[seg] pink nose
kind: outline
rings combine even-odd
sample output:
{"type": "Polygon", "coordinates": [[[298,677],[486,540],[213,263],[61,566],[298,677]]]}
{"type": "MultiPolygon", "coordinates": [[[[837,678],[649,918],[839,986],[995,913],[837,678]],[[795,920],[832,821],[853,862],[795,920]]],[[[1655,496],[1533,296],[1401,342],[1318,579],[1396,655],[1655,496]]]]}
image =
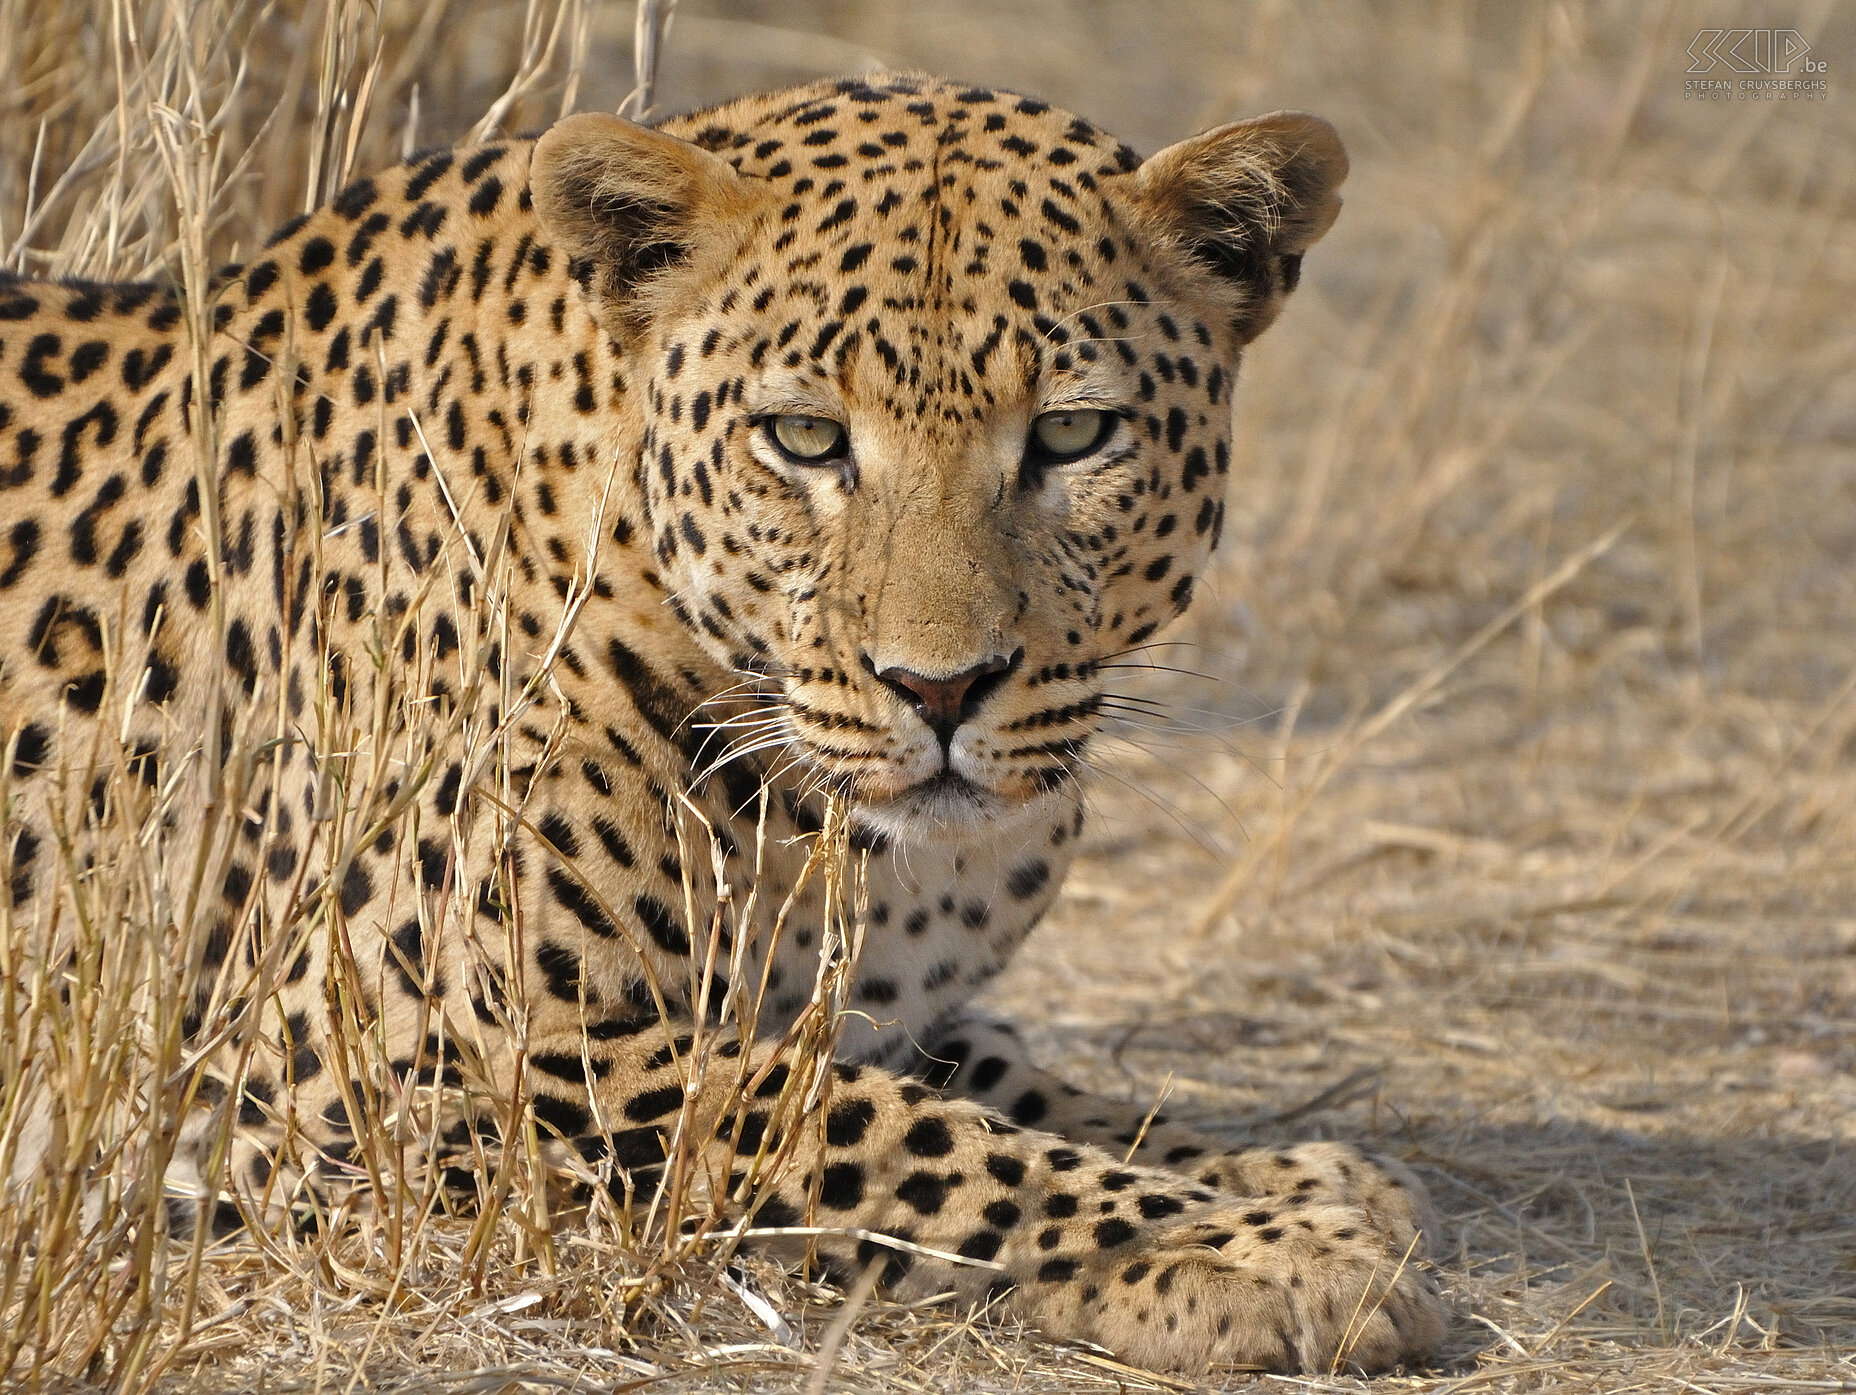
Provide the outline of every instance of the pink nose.
{"type": "Polygon", "coordinates": [[[973,715],[984,700],[1005,681],[1022,656],[1022,650],[1011,658],[994,656],[962,672],[943,678],[933,678],[899,666],[878,670],[866,662],[875,677],[911,706],[936,734],[944,748],[949,745],[956,729],[973,715]]]}

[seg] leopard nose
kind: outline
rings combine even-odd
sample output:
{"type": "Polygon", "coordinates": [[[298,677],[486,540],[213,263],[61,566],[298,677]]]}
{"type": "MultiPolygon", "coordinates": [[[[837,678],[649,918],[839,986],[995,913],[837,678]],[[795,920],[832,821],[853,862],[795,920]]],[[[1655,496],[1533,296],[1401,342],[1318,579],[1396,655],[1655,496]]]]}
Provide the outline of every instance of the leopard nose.
{"type": "Polygon", "coordinates": [[[958,727],[973,716],[988,696],[1004,683],[1024,658],[1022,647],[1009,657],[993,656],[961,672],[944,677],[931,677],[900,666],[878,669],[866,654],[865,667],[883,684],[912,707],[937,736],[944,750],[948,748],[958,727]]]}

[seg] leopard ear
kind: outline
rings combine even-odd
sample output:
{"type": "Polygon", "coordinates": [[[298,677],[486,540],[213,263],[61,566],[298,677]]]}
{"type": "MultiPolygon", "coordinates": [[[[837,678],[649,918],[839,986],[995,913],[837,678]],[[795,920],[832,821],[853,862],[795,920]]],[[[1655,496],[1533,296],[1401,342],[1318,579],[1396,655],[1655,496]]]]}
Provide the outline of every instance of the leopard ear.
{"type": "Polygon", "coordinates": [[[677,295],[737,247],[740,240],[717,235],[732,224],[751,219],[766,201],[766,193],[717,156],[683,140],[612,115],[587,113],[564,117],[538,139],[533,154],[529,181],[536,213],[549,239],[568,255],[607,331],[626,339],[641,330],[660,306],[676,303],[677,295]]]}
{"type": "Polygon", "coordinates": [[[1164,149],[1141,164],[1135,175],[1137,189],[1161,235],[1215,274],[1237,344],[1247,343],[1268,327],[1299,280],[1302,254],[1330,228],[1340,209],[1337,191],[1348,171],[1348,157],[1333,127],[1321,118],[1301,112],[1282,111],[1217,128],[1164,149]]]}

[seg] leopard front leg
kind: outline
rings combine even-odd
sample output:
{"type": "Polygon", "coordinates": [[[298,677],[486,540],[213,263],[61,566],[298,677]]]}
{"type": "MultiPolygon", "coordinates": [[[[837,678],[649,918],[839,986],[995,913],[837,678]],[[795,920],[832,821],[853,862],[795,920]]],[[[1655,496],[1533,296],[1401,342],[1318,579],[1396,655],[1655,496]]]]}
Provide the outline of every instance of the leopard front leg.
{"type": "Polygon", "coordinates": [[[1191,1371],[1222,1363],[1289,1371],[1378,1370],[1427,1357],[1444,1335],[1444,1309],[1428,1275],[1356,1207],[1225,1197],[1176,1173],[1127,1164],[1103,1150],[1006,1123],[982,1108],[872,1067],[837,1065],[814,1113],[795,1115],[787,1065],[760,1044],[740,1071],[709,1069],[692,1092],[687,1031],[654,1026],[627,1036],[612,1024],[597,1024],[585,1037],[530,1045],[557,1064],[545,1078],[531,1075],[536,1113],[590,1161],[610,1154],[636,1186],[652,1182],[676,1131],[700,1140],[703,1164],[691,1174],[734,1186],[743,1158],[761,1146],[784,1162],[762,1186],[755,1227],[818,1226],[824,1255],[851,1273],[882,1260],[888,1281],[906,1297],[951,1290],[970,1302],[995,1297],[1008,1311],[1059,1337],[1091,1340],[1147,1366],[1191,1371]],[[899,1250],[867,1239],[872,1233],[908,1242],[899,1250]]]}
{"type": "Polygon", "coordinates": [[[1009,1024],[975,1014],[955,1023],[920,1054],[917,1073],[941,1088],[997,1109],[1018,1124],[1034,1126],[1076,1141],[1096,1144],[1130,1162],[1179,1170],[1206,1186],[1247,1198],[1271,1198],[1287,1209],[1319,1205],[1340,1205],[1357,1209],[1394,1245],[1421,1257],[1440,1232],[1424,1185],[1402,1162],[1342,1143],[1318,1141],[1275,1147],[1234,1148],[1151,1109],[1084,1092],[1029,1062],[1019,1034],[1009,1024]]]}

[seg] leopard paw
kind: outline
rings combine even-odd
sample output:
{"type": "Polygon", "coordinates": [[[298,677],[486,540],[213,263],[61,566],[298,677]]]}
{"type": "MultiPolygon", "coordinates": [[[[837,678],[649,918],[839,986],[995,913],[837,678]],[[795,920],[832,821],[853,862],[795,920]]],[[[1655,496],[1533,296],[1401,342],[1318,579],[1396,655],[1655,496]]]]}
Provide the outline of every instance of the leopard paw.
{"type": "Polygon", "coordinates": [[[1424,1185],[1410,1169],[1398,1161],[1336,1142],[1307,1142],[1284,1148],[1239,1150],[1200,1159],[1192,1166],[1192,1174],[1201,1184],[1247,1198],[1267,1198],[1284,1207],[1331,1205],[1349,1207],[1361,1212],[1368,1224],[1402,1253],[1410,1246],[1413,1257],[1422,1257],[1434,1245],[1439,1234],[1437,1218],[1424,1185]]]}
{"type": "Polygon", "coordinates": [[[1447,1308],[1430,1273],[1356,1208],[1316,1204],[1285,1207],[1218,1202],[1196,1210],[1189,1221],[1158,1230],[1115,1253],[1046,1261],[1030,1284],[1040,1310],[1032,1316],[1047,1328],[1091,1340],[1147,1367],[1197,1372],[1213,1365],[1236,1365],[1290,1373],[1375,1372],[1424,1361],[1440,1345],[1447,1329],[1447,1308]]]}

